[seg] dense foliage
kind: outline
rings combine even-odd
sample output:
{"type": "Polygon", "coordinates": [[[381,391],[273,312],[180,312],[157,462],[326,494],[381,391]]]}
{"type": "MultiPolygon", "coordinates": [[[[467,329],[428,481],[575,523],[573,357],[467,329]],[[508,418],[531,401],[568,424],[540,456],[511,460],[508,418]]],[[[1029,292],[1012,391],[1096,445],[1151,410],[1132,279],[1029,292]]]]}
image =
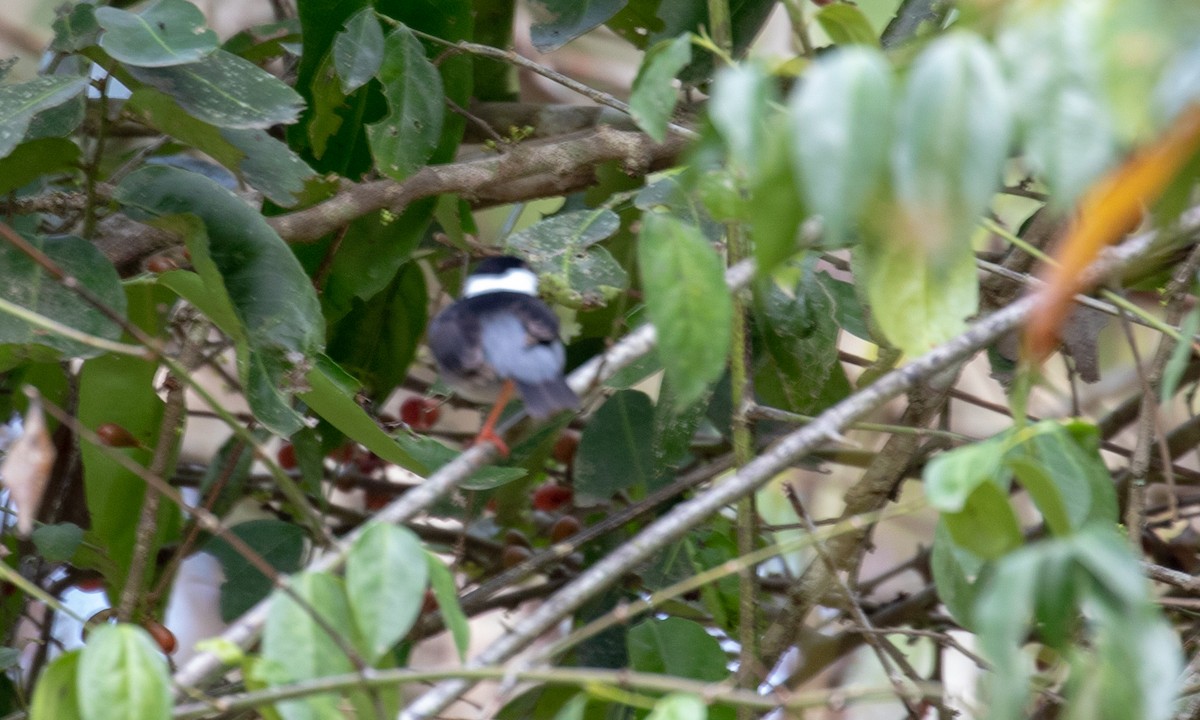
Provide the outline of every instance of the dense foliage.
{"type": "Polygon", "coordinates": [[[0,708],[41,718],[265,717],[432,717],[480,680],[504,680],[480,713],[508,718],[730,718],[881,701],[890,717],[1197,718],[1193,611],[1196,601],[1195,446],[1197,211],[1191,210],[1200,136],[1200,5],[1172,0],[879,0],[806,4],[796,0],[531,0],[528,19],[512,0],[276,1],[277,20],[221,39],[187,0],[64,6],[40,68],[0,66],[0,407],[3,478],[14,515],[4,539],[0,708]],[[516,419],[507,459],[488,444],[462,450],[475,420],[436,378],[422,344],[427,319],[458,290],[470,261],[503,252],[527,259],[558,314],[583,412],[538,425],[516,419]],[[203,550],[225,573],[218,611],[230,630],[168,664],[174,640],[161,621],[180,562],[203,550]],[[600,34],[642,60],[629,88],[592,88],[509,51],[527,36],[548,63],[600,34]],[[82,648],[63,651],[51,618],[75,613],[64,592],[101,583],[113,606],[94,618],[82,648]],[[416,644],[447,629],[465,664],[435,671],[410,662],[416,644]],[[594,106],[522,102],[517,82],[535,77],[576,90],[594,106]],[[470,617],[523,606],[497,642],[470,648],[470,617]],[[789,56],[747,51],[773,12],[792,34],[789,56]],[[819,468],[837,468],[836,511],[798,482],[819,468]],[[915,517],[923,529],[913,552],[872,545],[915,517]],[[1004,418],[984,433],[962,419],[975,405],[1004,418]],[[554,628],[555,643],[516,663],[509,659],[554,628]],[[1081,388],[1134,366],[1133,381],[1081,388]],[[888,580],[907,572],[921,584],[889,590],[888,580]],[[219,425],[220,448],[195,449],[219,425]]]}

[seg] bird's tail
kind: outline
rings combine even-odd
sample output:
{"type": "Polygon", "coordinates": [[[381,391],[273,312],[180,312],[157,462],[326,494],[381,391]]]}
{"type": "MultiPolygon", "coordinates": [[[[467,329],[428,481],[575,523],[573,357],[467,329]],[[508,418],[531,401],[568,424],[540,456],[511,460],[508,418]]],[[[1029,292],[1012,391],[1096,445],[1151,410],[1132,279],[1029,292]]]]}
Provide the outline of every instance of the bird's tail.
{"type": "Polygon", "coordinates": [[[580,407],[580,399],[561,376],[542,383],[529,383],[517,382],[518,389],[524,402],[527,413],[536,420],[545,419],[563,410],[574,409],[580,407]]]}

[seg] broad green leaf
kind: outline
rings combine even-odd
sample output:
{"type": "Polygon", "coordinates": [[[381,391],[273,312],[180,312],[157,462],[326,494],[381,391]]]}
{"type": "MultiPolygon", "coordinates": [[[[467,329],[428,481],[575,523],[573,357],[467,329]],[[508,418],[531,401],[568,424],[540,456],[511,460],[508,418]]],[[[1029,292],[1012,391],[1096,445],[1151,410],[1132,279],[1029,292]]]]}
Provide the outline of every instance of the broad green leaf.
{"type": "Polygon", "coordinates": [[[985,685],[990,692],[989,717],[1006,720],[1015,720],[1028,716],[1025,712],[1029,691],[1029,680],[1033,671],[1033,655],[1021,651],[1034,618],[1034,590],[1042,580],[1039,547],[1030,545],[997,562],[995,573],[983,585],[975,607],[974,626],[979,629],[980,648],[991,664],[992,671],[985,677],[985,685]]]}
{"type": "Polygon", "coordinates": [[[69,12],[59,15],[50,25],[56,34],[49,48],[56,52],[74,52],[95,44],[101,29],[95,17],[95,7],[87,3],[79,3],[72,6],[69,12]]]}
{"type": "Polygon", "coordinates": [[[201,120],[223,128],[268,128],[274,125],[295,122],[303,104],[299,95],[280,80],[250,62],[222,50],[218,50],[200,61],[183,65],[157,68],[130,67],[129,71],[136,79],[173,97],[188,113],[201,120]]]}
{"type": "MultiPolygon", "coordinates": [[[[131,357],[108,354],[84,362],[80,377],[78,419],[86,427],[94,429],[105,423],[116,423],[126,429],[146,447],[124,449],[120,451],[139,464],[147,465],[161,425],[164,404],[157,394],[154,380],[158,370],[158,364],[131,357]]],[[[146,482],[90,443],[80,443],[85,494],[91,523],[87,541],[103,548],[114,569],[105,578],[115,587],[122,587],[132,559],[136,533],[136,519],[146,491],[146,482]]],[[[165,521],[155,539],[155,549],[169,538],[169,527],[178,528],[180,513],[171,503],[162,503],[160,518],[165,521]],[[172,514],[174,522],[165,522],[172,514]]]]}
{"type": "Polygon", "coordinates": [[[172,703],[167,663],[156,644],[145,630],[132,624],[100,625],[92,630],[80,654],[76,679],[76,691],[82,720],[159,720],[169,716],[172,703]]]}
{"type": "MultiPolygon", "coordinates": [[[[66,288],[10,242],[0,243],[0,298],[35,312],[84,333],[109,340],[119,340],[123,329],[74,292],[66,288]]],[[[94,294],[119,316],[125,316],[126,298],[118,276],[110,261],[89,242],[74,236],[51,238],[25,236],[27,240],[94,294]]],[[[36,344],[53,348],[67,357],[93,357],[103,352],[97,348],[53,334],[6,313],[0,312],[0,344],[36,344]]]]}
{"type": "Polygon", "coordinates": [[[618,232],[621,218],[608,209],[575,211],[547,218],[509,237],[506,245],[526,260],[540,277],[540,293],[560,304],[575,308],[586,308],[604,305],[628,285],[628,275],[607,250],[596,244],[618,232]]]}
{"type": "Polygon", "coordinates": [[[59,656],[48,665],[39,676],[35,685],[29,713],[30,720],[80,720],[81,714],[76,690],[80,651],[70,651],[59,656]]]}
{"type": "Polygon", "coordinates": [[[155,0],[136,13],[109,7],[100,7],[95,10],[95,19],[105,32],[100,37],[100,46],[115,59],[132,66],[159,67],[179,65],[198,61],[215,51],[219,45],[216,33],[206,27],[206,19],[198,7],[185,0],[155,0]]]}
{"type": "MultiPolygon", "coordinates": [[[[846,48],[821,56],[797,85],[790,98],[793,160],[805,202],[812,211],[823,218],[823,244],[837,246],[843,244],[863,213],[876,201],[885,172],[890,143],[892,110],[892,71],[883,55],[877,50],[862,48],[846,48]]],[[[829,5],[822,12],[839,8],[858,10],[851,5],[829,5]]]]}
{"type": "Polygon", "coordinates": [[[428,293],[423,273],[418,263],[411,262],[405,264],[391,285],[382,292],[366,301],[352,300],[352,310],[333,326],[327,352],[332,359],[362,382],[371,396],[382,400],[407,377],[409,367],[423,336],[427,320],[428,293]]]}
{"type": "Polygon", "coordinates": [[[83,531],[79,526],[72,523],[44,524],[35,529],[31,538],[43,559],[51,563],[60,563],[69,561],[74,555],[83,540],[83,531]]]}
{"type": "Polygon", "coordinates": [[[1114,121],[1103,95],[1096,43],[1100,24],[1104,22],[1102,3],[1072,1],[1044,6],[1015,20],[1001,34],[996,43],[1009,70],[1011,96],[1025,163],[1049,185],[1056,208],[1068,209],[1117,157],[1114,121]]]}
{"type": "Polygon", "coordinates": [[[1072,502],[1082,500],[1082,508],[1085,514],[1090,505],[1090,497],[1086,495],[1087,485],[1082,481],[1073,484],[1072,490],[1084,490],[1084,497],[1066,498],[1055,480],[1066,479],[1052,477],[1041,464],[1029,458],[1013,457],[1006,461],[1020,483],[1029,493],[1051,532],[1058,535],[1070,534],[1075,524],[1070,516],[1069,509],[1080,507],[1072,502]]]}
{"type": "Polygon", "coordinates": [[[685,693],[672,693],[657,701],[646,720],[705,720],[708,716],[708,709],[704,699],[697,695],[685,693]]]}
{"type": "Polygon", "coordinates": [[[984,559],[995,559],[1020,547],[1023,542],[1021,527],[1014,511],[1008,500],[1007,492],[996,483],[984,482],[976,487],[968,496],[962,510],[958,512],[943,512],[942,517],[951,536],[958,545],[984,559]]]}
{"type": "Polygon", "coordinates": [[[368,649],[367,661],[373,663],[381,658],[408,633],[421,611],[429,578],[428,566],[420,540],[407,528],[373,522],[354,543],[347,558],[345,578],[346,590],[351,612],[368,649]]]}
{"type": "Polygon", "coordinates": [[[459,603],[454,578],[451,572],[436,555],[426,552],[430,588],[434,595],[445,626],[449,629],[460,659],[465,662],[467,652],[469,648],[470,628],[468,620],[459,603]]]}
{"type": "Polygon", "coordinates": [[[974,254],[969,243],[964,242],[938,248],[902,235],[877,236],[872,229],[854,249],[854,256],[870,308],[872,319],[889,342],[911,357],[920,355],[958,335],[966,326],[966,319],[976,313],[978,305],[978,286],[974,254]]]}
{"type": "Polygon", "coordinates": [[[630,111],[635,123],[656,141],[661,142],[665,139],[667,127],[678,101],[678,92],[675,86],[675,80],[679,73],[691,60],[691,35],[682,35],[675,40],[659,42],[647,52],[633,84],[630,99],[630,111]]]}
{"type": "Polygon", "coordinates": [[[659,356],[683,406],[689,404],[721,376],[729,353],[732,312],[732,302],[725,283],[720,259],[697,228],[664,214],[652,213],[644,216],[638,244],[638,258],[649,316],[656,326],[660,349],[659,356]]]}
{"type": "Polygon", "coordinates": [[[791,160],[793,138],[789,138],[785,117],[781,115],[771,119],[769,131],[763,139],[761,158],[750,180],[749,197],[742,202],[749,224],[759,275],[767,274],[799,251],[798,237],[802,223],[808,210],[801,201],[795,165],[791,160]]]}
{"type": "Polygon", "coordinates": [[[1078,420],[1068,421],[1044,421],[1031,427],[1031,435],[1017,435],[1024,441],[1009,455],[1027,454],[1035,460],[1054,481],[1062,494],[1074,528],[1078,529],[1089,523],[1115,524],[1118,520],[1118,504],[1112,477],[1099,451],[1100,439],[1098,428],[1092,424],[1078,420]]]}
{"type": "Polygon", "coordinates": [[[930,568],[939,598],[956,621],[963,627],[969,629],[975,628],[973,620],[973,609],[978,596],[979,589],[986,580],[985,572],[990,566],[977,556],[955,543],[944,521],[940,521],[937,526],[930,555],[930,568]]]}
{"type": "Polygon", "coordinates": [[[640,672],[656,673],[709,682],[719,682],[728,677],[727,656],[716,639],[708,633],[702,625],[693,621],[680,618],[669,617],[664,619],[649,619],[638,624],[629,631],[627,640],[630,666],[640,672]]]}
{"type": "Polygon", "coordinates": [[[632,488],[645,488],[655,481],[657,472],[652,451],[654,435],[654,409],[648,396],[636,390],[621,390],[608,399],[596,412],[583,432],[574,460],[574,478],[575,490],[579,495],[606,501],[618,492],[632,488]]]}
{"type": "MultiPolygon", "coordinates": [[[[220,616],[226,622],[232,622],[270,594],[274,586],[272,581],[225,539],[215,535],[204,546],[204,551],[216,557],[221,566],[224,577],[220,597],[220,616]]],[[[305,531],[298,525],[273,519],[258,519],[241,522],[229,528],[229,532],[245,543],[282,576],[300,570],[305,546],[305,531]]]]}
{"type": "MultiPolygon", "coordinates": [[[[924,263],[937,263],[940,256],[948,254],[947,264],[960,260],[962,252],[951,252],[951,248],[969,248],[969,236],[997,188],[1008,153],[1012,122],[1008,90],[998,62],[989,46],[979,36],[955,31],[932,42],[914,61],[901,97],[893,159],[893,182],[903,223],[899,233],[893,233],[892,244],[926,247],[924,263]]],[[[964,314],[974,313],[974,303],[961,305],[964,314]]],[[[891,298],[892,303],[903,306],[903,299],[891,298]]]]}
{"type": "Polygon", "coordinates": [[[530,29],[531,40],[539,52],[546,53],[553,51],[608,20],[625,6],[628,0],[535,0],[530,4],[535,19],[530,29]]]}
{"type": "Polygon", "coordinates": [[[32,120],[39,112],[61,105],[85,90],[89,81],[89,77],[43,76],[23,83],[0,86],[0,158],[6,157],[24,138],[32,120]]]}
{"type": "Polygon", "coordinates": [[[981,484],[988,482],[1002,483],[1007,487],[1008,481],[1001,463],[1008,448],[1006,441],[1003,437],[996,437],[937,454],[926,466],[923,475],[923,485],[925,494],[932,506],[942,512],[957,512],[963,509],[970,494],[981,484]]]}
{"type": "Polygon", "coordinates": [[[388,36],[384,46],[384,58],[378,74],[388,106],[388,115],[377,123],[367,126],[367,134],[379,171],[394,180],[402,180],[415,172],[430,159],[441,138],[445,101],[442,79],[437,70],[427,57],[423,46],[407,27],[399,27],[388,36]]]}
{"type": "Polygon", "coordinates": [[[338,33],[334,42],[334,61],[337,72],[342,84],[342,92],[348,95],[367,83],[379,70],[383,61],[384,47],[384,35],[373,7],[366,7],[353,15],[346,23],[342,32],[338,33]]]}
{"type": "Polygon", "coordinates": [[[837,3],[827,5],[816,12],[815,18],[827,35],[838,45],[858,44],[879,47],[878,34],[862,10],[857,5],[837,3]]]}
{"type": "Polygon", "coordinates": [[[44,138],[25,142],[16,146],[8,156],[0,159],[0,194],[6,195],[40,179],[51,175],[75,173],[79,167],[81,154],[78,145],[64,138],[44,138]]]}
{"type": "Polygon", "coordinates": [[[764,146],[765,122],[769,114],[769,105],[774,99],[774,81],[758,63],[745,63],[723,69],[717,74],[712,87],[712,96],[708,106],[710,120],[726,144],[733,169],[743,172],[753,171],[759,160],[760,149],[764,146]]]}
{"type": "MultiPolygon", "coordinates": [[[[303,607],[286,594],[277,591],[273,596],[263,631],[262,659],[256,666],[256,673],[271,686],[285,685],[354,671],[353,665],[339,644],[334,641],[326,630],[311,619],[310,610],[319,613],[325,624],[354,648],[360,647],[342,580],[326,573],[304,572],[292,578],[290,586],[310,607],[303,607]]],[[[338,697],[330,692],[277,703],[274,707],[285,720],[310,720],[344,717],[338,697]]]]}
{"type": "Polygon", "coordinates": [[[303,191],[306,180],[314,176],[314,171],[284,144],[263,130],[218,128],[196,119],[182,110],[171,97],[151,88],[138,88],[126,105],[127,109],[138,114],[148,124],[207,154],[279,206],[290,206],[297,203],[297,194],[303,191]]]}

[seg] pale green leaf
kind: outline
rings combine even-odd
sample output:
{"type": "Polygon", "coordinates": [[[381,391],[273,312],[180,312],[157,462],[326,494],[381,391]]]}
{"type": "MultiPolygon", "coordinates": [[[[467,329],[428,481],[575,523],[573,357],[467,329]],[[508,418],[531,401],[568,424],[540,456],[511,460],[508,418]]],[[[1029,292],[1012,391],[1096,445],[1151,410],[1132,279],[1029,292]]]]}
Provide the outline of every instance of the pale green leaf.
{"type": "Polygon", "coordinates": [[[406,635],[420,613],[428,580],[428,566],[420,540],[409,529],[392,525],[373,523],[356,540],[347,558],[345,582],[351,612],[369,651],[367,661],[373,663],[381,658],[406,635]]]}
{"type": "Polygon", "coordinates": [[[89,82],[89,77],[48,76],[36,78],[23,83],[0,86],[0,158],[7,156],[24,138],[34,116],[41,111],[60,105],[84,91],[89,82]]]}
{"type": "Polygon", "coordinates": [[[675,84],[678,74],[691,60],[691,36],[684,34],[672,40],[660,42],[648,50],[633,84],[630,99],[630,111],[635,123],[656,141],[661,142],[665,139],[667,126],[678,100],[678,93],[675,84]]]}
{"type": "Polygon", "coordinates": [[[161,720],[169,716],[172,702],[167,663],[156,644],[145,630],[132,624],[102,625],[92,630],[80,655],[75,684],[82,720],[161,720]]]}

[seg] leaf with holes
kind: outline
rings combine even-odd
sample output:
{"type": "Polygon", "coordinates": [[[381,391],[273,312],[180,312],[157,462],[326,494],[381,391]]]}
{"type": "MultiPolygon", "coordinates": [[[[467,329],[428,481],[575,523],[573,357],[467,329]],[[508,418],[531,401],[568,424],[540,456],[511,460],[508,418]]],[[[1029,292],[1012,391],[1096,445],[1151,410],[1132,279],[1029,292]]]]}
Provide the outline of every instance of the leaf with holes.
{"type": "Polygon", "coordinates": [[[576,211],[549,217],[510,237],[506,246],[525,259],[541,279],[541,292],[559,304],[576,308],[589,308],[604,305],[628,285],[628,275],[607,250],[596,244],[616,233],[620,227],[620,218],[609,209],[576,211]]]}
{"type": "Polygon", "coordinates": [[[348,95],[367,83],[380,69],[383,61],[385,38],[373,7],[366,7],[355,14],[347,21],[342,32],[338,33],[334,42],[334,63],[342,85],[342,92],[348,95]]]}
{"type": "Polygon", "coordinates": [[[199,8],[185,0],[156,0],[135,13],[111,7],[100,7],[95,10],[95,19],[105,32],[100,36],[99,45],[113,58],[128,65],[146,67],[165,67],[195,62],[214,52],[219,47],[216,33],[206,27],[206,20],[199,8]]]}
{"type": "Polygon", "coordinates": [[[440,74],[426,56],[424,47],[408,27],[398,27],[385,40],[383,61],[378,74],[389,109],[388,115],[380,122],[367,126],[367,134],[379,171],[394,180],[403,180],[425,164],[432,155],[440,140],[444,116],[445,95],[440,74]]]}

